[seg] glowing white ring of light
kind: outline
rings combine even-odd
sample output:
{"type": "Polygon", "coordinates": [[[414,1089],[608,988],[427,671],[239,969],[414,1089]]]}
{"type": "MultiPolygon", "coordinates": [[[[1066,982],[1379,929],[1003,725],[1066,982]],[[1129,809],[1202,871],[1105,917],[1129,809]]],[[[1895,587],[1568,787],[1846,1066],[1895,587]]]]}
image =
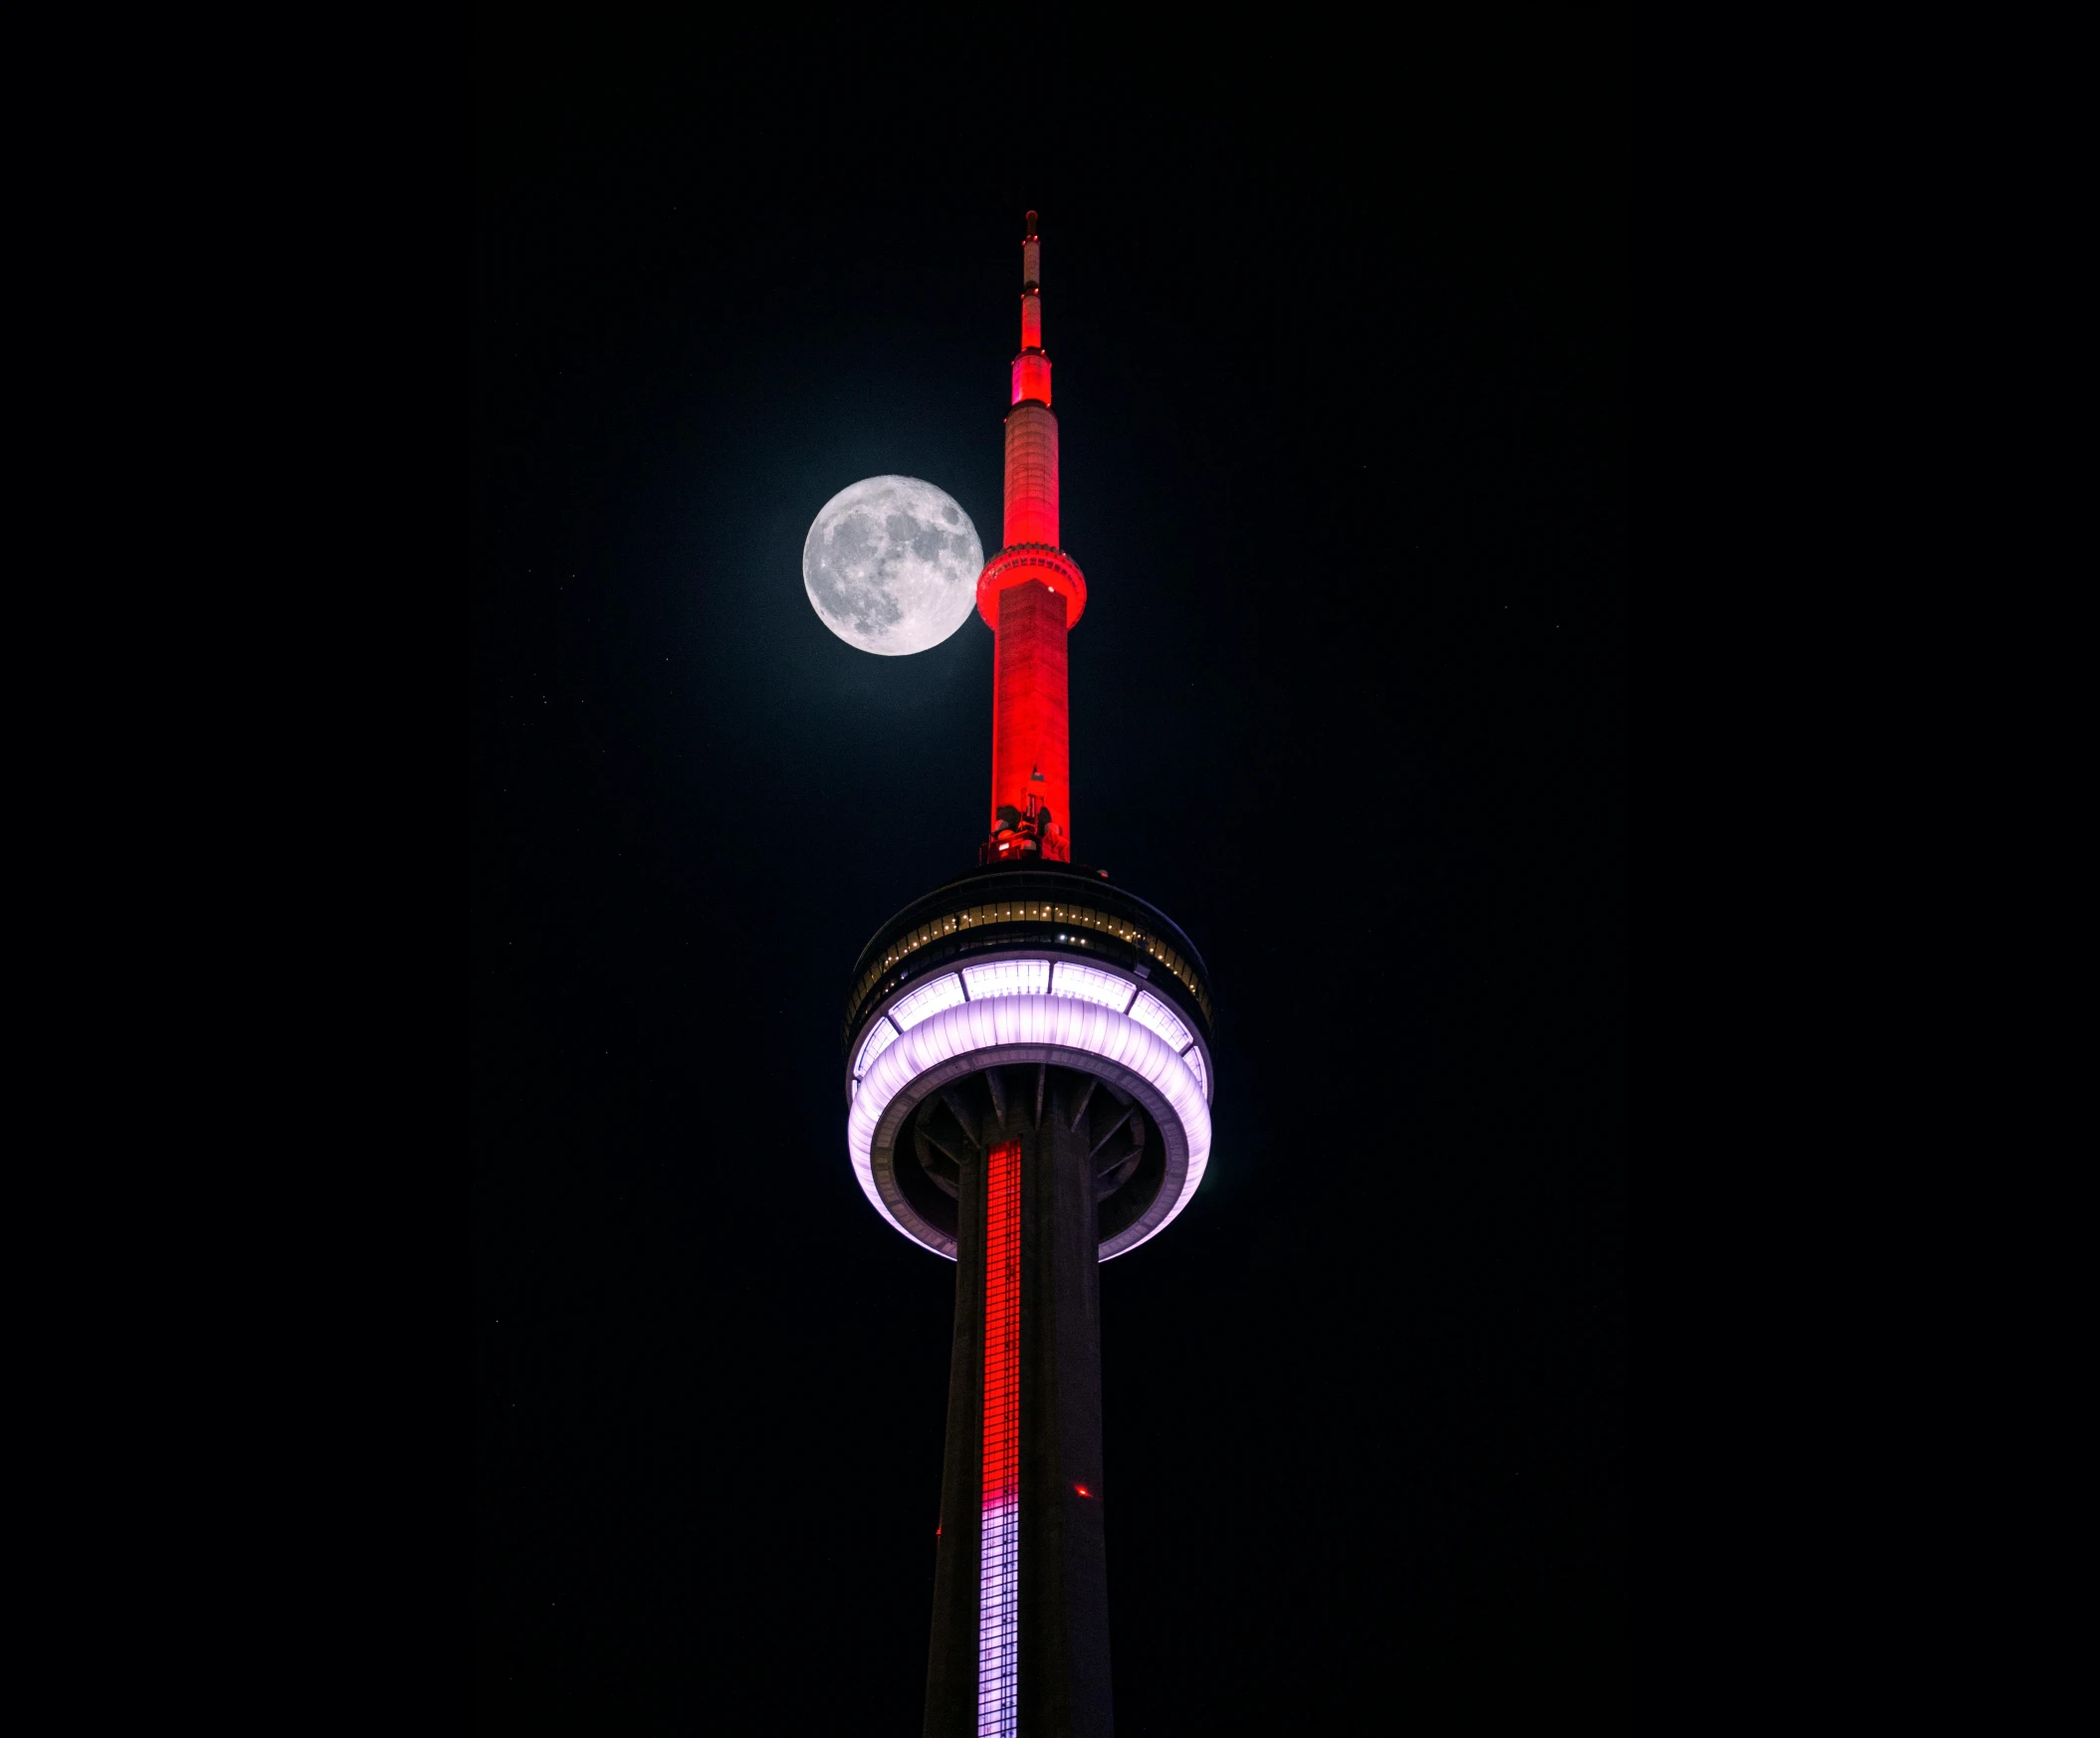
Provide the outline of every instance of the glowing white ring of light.
{"type": "Polygon", "coordinates": [[[873,1177],[873,1135],[890,1103],[917,1078],[947,1060],[1006,1046],[1037,1045],[1062,1047],[1116,1063],[1148,1081],[1166,1101],[1179,1120],[1189,1156],[1179,1195],[1169,1210],[1146,1235],[1118,1254],[1140,1246],[1170,1224],[1192,1196],[1205,1172],[1212,1139],[1211,1120],[1205,1095],[1181,1057],[1153,1031],[1106,1007],[1067,996],[1002,996],[954,1005],[917,1024],[881,1053],[854,1095],[848,1118],[849,1151],[857,1181],[870,1201],[888,1222],[921,1247],[927,1246],[892,1213],[873,1177]]]}

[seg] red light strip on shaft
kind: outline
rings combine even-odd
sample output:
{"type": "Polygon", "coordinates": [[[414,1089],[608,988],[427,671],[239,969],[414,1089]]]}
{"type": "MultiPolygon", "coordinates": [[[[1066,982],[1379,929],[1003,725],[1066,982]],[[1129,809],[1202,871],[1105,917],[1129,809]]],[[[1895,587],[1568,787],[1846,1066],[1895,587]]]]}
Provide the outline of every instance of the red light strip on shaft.
{"type": "Polygon", "coordinates": [[[982,1469],[977,1729],[980,1738],[1014,1738],[1017,1729],[1019,1354],[1020,1350],[1020,1142],[1011,1141],[995,1146],[986,1157],[986,1207],[982,1469]]]}

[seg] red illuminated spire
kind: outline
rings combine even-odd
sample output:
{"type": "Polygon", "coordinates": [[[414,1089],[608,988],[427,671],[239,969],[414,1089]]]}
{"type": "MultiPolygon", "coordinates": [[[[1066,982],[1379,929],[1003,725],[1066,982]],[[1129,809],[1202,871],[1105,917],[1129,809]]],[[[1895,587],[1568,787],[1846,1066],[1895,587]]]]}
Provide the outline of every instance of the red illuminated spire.
{"type": "MultiPolygon", "coordinates": [[[[1012,404],[1034,399],[1047,407],[1051,401],[1051,364],[1043,349],[1039,271],[1040,253],[1036,213],[1028,212],[1026,223],[1021,328],[1021,350],[1012,363],[1012,404]]],[[[1055,529],[1053,493],[1052,506],[1052,543],[1055,529]]]]}
{"type": "Polygon", "coordinates": [[[1043,348],[1037,214],[1028,212],[1023,243],[1022,347],[1011,367],[1011,407],[1006,418],[1003,546],[987,563],[977,582],[978,612],[995,633],[993,777],[990,836],[980,855],[987,862],[1030,857],[1070,861],[1067,634],[1086,608],[1086,584],[1080,568],[1059,546],[1058,423],[1051,411],[1051,363],[1043,348]]]}

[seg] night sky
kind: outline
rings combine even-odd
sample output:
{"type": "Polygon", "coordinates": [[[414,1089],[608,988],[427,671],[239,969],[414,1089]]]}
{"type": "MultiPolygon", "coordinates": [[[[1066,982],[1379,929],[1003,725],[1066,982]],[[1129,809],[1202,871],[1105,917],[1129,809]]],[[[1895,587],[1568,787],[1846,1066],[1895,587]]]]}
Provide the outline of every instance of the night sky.
{"type": "Polygon", "coordinates": [[[816,510],[858,478],[902,472],[948,490],[995,548],[1023,211],[1041,211],[1045,325],[1062,436],[1063,536],[1091,586],[1070,650],[1074,853],[1170,914],[1206,955],[1218,999],[1216,1149],[1201,1192],[1166,1233],[1103,1270],[1106,1464],[1117,1717],[1123,1734],[1320,1731],[1349,1716],[1416,1732],[1609,1729],[1625,1701],[1627,1083],[1626,138],[1624,45],[1614,26],[1565,25],[1404,51],[1367,83],[1177,86],[1141,110],[1127,86],[1072,87],[1020,143],[1001,139],[999,90],[944,127],[802,129],[768,120],[757,70],[699,40],[483,27],[474,62],[470,630],[474,1697],[481,1730],[917,1734],[926,1661],[954,1270],[881,1221],[856,1187],[845,1151],[840,1020],[848,968],[891,912],[971,865],[987,820],[991,634],[974,618],[932,652],[879,659],[836,640],[803,594],[799,549],[816,510]]]}

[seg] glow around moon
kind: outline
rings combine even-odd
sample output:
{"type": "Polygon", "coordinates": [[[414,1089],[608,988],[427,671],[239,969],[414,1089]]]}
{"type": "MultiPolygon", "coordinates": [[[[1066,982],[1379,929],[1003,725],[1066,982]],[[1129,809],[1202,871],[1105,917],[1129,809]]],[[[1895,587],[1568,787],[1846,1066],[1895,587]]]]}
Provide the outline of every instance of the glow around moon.
{"type": "Polygon", "coordinates": [[[818,514],[807,535],[802,558],[805,587],[816,613],[839,638],[863,650],[884,655],[905,655],[929,649],[949,637],[974,608],[976,579],[984,561],[980,540],[969,518],[947,493],[922,480],[894,475],[861,480],[832,498],[818,514]]]}

